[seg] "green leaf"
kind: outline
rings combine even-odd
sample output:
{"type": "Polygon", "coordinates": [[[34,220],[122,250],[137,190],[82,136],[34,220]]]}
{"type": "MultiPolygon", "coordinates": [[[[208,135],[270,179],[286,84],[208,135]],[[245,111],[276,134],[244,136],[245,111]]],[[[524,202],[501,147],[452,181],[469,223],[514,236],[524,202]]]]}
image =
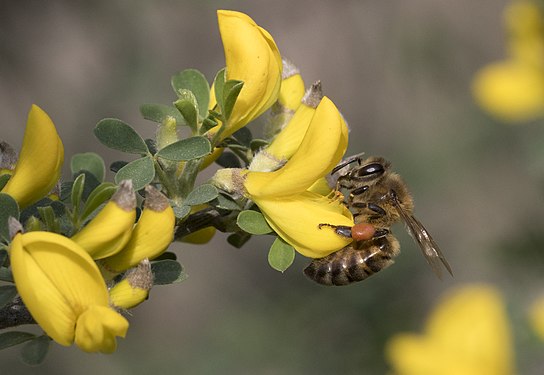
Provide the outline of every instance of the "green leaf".
{"type": "Polygon", "coordinates": [[[191,210],[191,207],[186,205],[181,205],[183,206],[173,206],[173,209],[176,219],[180,220],[183,219],[189,215],[191,210]]]}
{"type": "Polygon", "coordinates": [[[170,118],[175,120],[177,125],[185,125],[185,122],[179,111],[174,107],[161,104],[144,104],[140,106],[140,112],[145,119],[161,124],[165,123],[170,118]]]}
{"type": "Polygon", "coordinates": [[[198,104],[198,110],[200,114],[206,114],[208,109],[210,93],[210,88],[207,79],[202,73],[195,69],[186,69],[172,77],[171,82],[174,91],[179,95],[180,91],[185,89],[192,92],[198,104]]]}
{"type": "Polygon", "coordinates": [[[240,210],[240,206],[239,205],[234,199],[227,195],[221,194],[220,193],[217,197],[216,203],[212,205],[218,208],[232,211],[235,210],[240,210]]]}
{"type": "Polygon", "coordinates": [[[14,282],[12,274],[10,269],[6,267],[0,267],[0,281],[10,282],[14,282]]]}
{"type": "Polygon", "coordinates": [[[216,160],[215,162],[220,166],[224,168],[241,168],[242,164],[239,158],[233,153],[228,151],[224,151],[216,160]]]}
{"type": "Polygon", "coordinates": [[[214,85],[214,93],[216,98],[217,104],[222,111],[223,105],[223,93],[225,82],[225,69],[226,68],[222,69],[216,74],[213,85],[214,85]]]}
{"type": "Polygon", "coordinates": [[[236,232],[228,236],[227,241],[228,243],[237,248],[241,248],[251,237],[252,235],[248,233],[244,232],[236,232]]]}
{"type": "Polygon", "coordinates": [[[103,160],[98,154],[91,152],[83,153],[76,154],[72,157],[71,162],[71,169],[72,175],[77,174],[82,171],[86,171],[94,175],[99,182],[104,181],[105,175],[105,165],[103,160]]]}
{"type": "Polygon", "coordinates": [[[240,92],[242,88],[244,83],[241,81],[234,80],[230,80],[225,82],[223,90],[223,103],[222,112],[224,116],[227,120],[229,119],[237,99],[240,92]]]}
{"type": "Polygon", "coordinates": [[[49,350],[51,339],[46,335],[42,335],[32,340],[27,342],[22,348],[21,353],[21,359],[25,364],[33,366],[41,364],[44,360],[49,350]]]}
{"type": "Polygon", "coordinates": [[[110,148],[129,153],[139,154],[143,155],[148,153],[147,147],[144,141],[138,133],[129,125],[119,119],[107,118],[98,122],[94,130],[95,135],[101,143],[110,148]]]}
{"type": "Polygon", "coordinates": [[[161,260],[175,260],[177,259],[177,255],[176,254],[172,252],[167,251],[162,254],[155,258],[154,257],[154,262],[161,260]]]}
{"type": "Polygon", "coordinates": [[[254,152],[255,152],[269,145],[269,142],[265,140],[261,139],[255,139],[251,140],[249,145],[251,150],[254,152]]]}
{"type": "Polygon", "coordinates": [[[5,185],[8,181],[10,179],[11,175],[7,174],[4,174],[0,176],[0,190],[2,190],[5,185]]]}
{"type": "Polygon", "coordinates": [[[0,286],[0,308],[4,307],[7,304],[12,301],[15,296],[17,295],[17,291],[15,286],[13,285],[3,285],[5,286],[0,286]]]}
{"type": "Polygon", "coordinates": [[[157,156],[166,159],[176,161],[186,161],[199,158],[207,155],[211,153],[211,145],[209,140],[205,137],[195,136],[175,142],[158,151],[157,156]]]}
{"type": "Polygon", "coordinates": [[[71,202],[73,209],[74,213],[78,214],[81,201],[85,184],[85,173],[81,173],[75,180],[72,186],[71,197],[71,202]]]}
{"type": "Polygon", "coordinates": [[[5,263],[8,258],[8,253],[6,249],[1,248],[1,245],[0,248],[0,267],[4,266],[5,263]]]}
{"type": "Polygon", "coordinates": [[[186,205],[193,206],[201,204],[206,203],[218,197],[218,191],[216,187],[210,184],[203,184],[194,189],[187,197],[183,203],[186,205]]]}
{"type": "Polygon", "coordinates": [[[11,331],[0,334],[0,350],[16,345],[23,343],[36,337],[35,335],[27,332],[17,331],[11,331]]]}
{"type": "Polygon", "coordinates": [[[200,130],[200,133],[203,134],[212,128],[218,125],[218,122],[213,119],[209,117],[208,117],[203,120],[200,130]]]}
{"type": "Polygon", "coordinates": [[[9,195],[4,193],[0,193],[0,240],[3,240],[9,243],[10,239],[8,221],[10,216],[16,218],[14,219],[19,219],[19,210],[17,202],[9,195]]]}
{"type": "Polygon", "coordinates": [[[271,233],[273,231],[266,221],[263,215],[259,212],[251,210],[247,210],[240,212],[237,218],[237,223],[240,228],[246,232],[252,234],[259,235],[271,233]]]}
{"type": "Polygon", "coordinates": [[[253,137],[251,131],[246,127],[242,127],[233,134],[232,137],[236,139],[239,143],[247,148],[249,148],[251,142],[253,137]]]}
{"type": "Polygon", "coordinates": [[[278,271],[283,272],[292,265],[295,257],[295,249],[290,245],[278,237],[272,245],[268,254],[268,261],[271,267],[278,271]]]}
{"type": "Polygon", "coordinates": [[[81,220],[84,220],[101,205],[109,199],[116,192],[117,188],[115,184],[108,182],[104,182],[97,187],[92,191],[87,199],[85,206],[81,215],[81,220]]]}
{"type": "Polygon", "coordinates": [[[183,269],[182,265],[176,261],[172,260],[162,260],[160,261],[152,262],[151,267],[154,277],[154,285],[164,285],[168,284],[177,283],[185,280],[187,276],[183,269]]]}
{"type": "Polygon", "coordinates": [[[128,179],[132,180],[133,186],[135,191],[142,189],[154,179],[155,175],[154,163],[151,156],[145,156],[145,157],[135,160],[129,163],[120,169],[115,176],[114,180],[117,185],[123,180],[128,179]]]}
{"type": "Polygon", "coordinates": [[[199,118],[198,105],[196,99],[192,92],[188,90],[181,90],[180,94],[179,92],[180,99],[174,102],[174,105],[178,110],[181,114],[187,124],[188,124],[195,132],[198,126],[198,116],[199,118]]]}

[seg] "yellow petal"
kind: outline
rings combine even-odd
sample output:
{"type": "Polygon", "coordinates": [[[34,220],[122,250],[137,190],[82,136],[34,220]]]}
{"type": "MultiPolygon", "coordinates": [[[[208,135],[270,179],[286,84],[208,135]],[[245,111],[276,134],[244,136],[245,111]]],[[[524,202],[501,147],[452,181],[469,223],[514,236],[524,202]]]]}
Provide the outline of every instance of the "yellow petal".
{"type": "Polygon", "coordinates": [[[310,187],[313,183],[327,174],[341,159],[347,147],[347,127],[340,113],[332,101],[325,96],[318,106],[300,146],[287,163],[277,171],[271,172],[248,172],[244,186],[251,197],[275,197],[286,196],[301,193],[310,187]]]}
{"type": "Polygon", "coordinates": [[[476,99],[481,106],[490,113],[506,121],[526,121],[544,115],[544,71],[538,70],[530,66],[514,61],[506,61],[486,66],[477,74],[473,83],[473,92],[476,99]]]}
{"type": "Polygon", "coordinates": [[[75,341],[77,346],[85,352],[94,352],[111,353],[115,351],[116,347],[116,336],[125,337],[129,324],[127,320],[114,310],[106,306],[91,306],[79,316],[75,329],[75,341]]]}
{"type": "Polygon", "coordinates": [[[314,116],[316,109],[305,104],[301,104],[287,125],[277,136],[269,146],[267,147],[266,152],[281,160],[286,160],[292,157],[292,156],[300,146],[306,134],[314,116]]]}
{"type": "Polygon", "coordinates": [[[280,91],[278,98],[278,102],[284,107],[294,112],[300,105],[305,92],[304,82],[297,67],[288,60],[283,59],[283,66],[282,79],[280,91]]]}
{"type": "Polygon", "coordinates": [[[530,309],[529,314],[530,323],[535,332],[539,335],[540,339],[544,341],[544,297],[541,297],[532,304],[530,309]]]}
{"type": "Polygon", "coordinates": [[[503,300],[497,291],[492,287],[476,284],[455,290],[443,299],[431,314],[427,323],[425,335],[420,336],[401,334],[394,337],[387,346],[387,354],[397,374],[451,374],[510,375],[514,373],[512,339],[503,300]]]}
{"type": "Polygon", "coordinates": [[[267,31],[260,27],[247,15],[239,12],[223,10],[217,12],[220,32],[224,47],[226,64],[226,79],[243,81],[244,85],[239,95],[230,117],[229,123],[221,137],[227,137],[267,110],[277,99],[281,82],[282,62],[278,49],[273,39],[267,31]]]}
{"type": "Polygon", "coordinates": [[[64,156],[63,146],[51,119],[43,110],[34,104],[29,113],[23,142],[18,161],[12,176],[1,191],[8,194],[16,200],[22,209],[44,197],[53,187],[59,179],[64,156]]]}
{"type": "Polygon", "coordinates": [[[127,180],[121,182],[120,187],[110,200],[90,222],[80,231],[70,238],[77,243],[89,253],[93,259],[101,259],[112,255],[120,251],[129,241],[136,218],[136,199],[131,181],[127,180]]]}
{"type": "Polygon", "coordinates": [[[129,309],[134,307],[146,300],[149,292],[153,285],[153,273],[151,269],[151,265],[148,259],[144,259],[138,266],[127,271],[124,275],[122,280],[114,285],[109,291],[111,305],[117,308],[129,309]]]}
{"type": "Polygon", "coordinates": [[[108,305],[108,296],[106,286],[95,263],[87,253],[78,245],[69,239],[58,234],[47,232],[36,231],[23,234],[17,234],[14,238],[10,248],[10,257],[15,284],[20,295],[33,317],[49,336],[62,345],[69,345],[73,342],[74,329],[78,316],[91,305],[108,305]]]}
{"type": "Polygon", "coordinates": [[[539,6],[535,1],[523,0],[515,0],[508,5],[504,12],[504,18],[508,31],[513,34],[514,37],[527,36],[532,36],[540,34],[544,31],[544,15],[539,6]]]}
{"type": "Polygon", "coordinates": [[[314,258],[323,257],[344,247],[353,240],[337,235],[331,228],[319,228],[319,224],[328,224],[354,226],[353,217],[340,202],[330,200],[318,194],[306,192],[296,196],[279,199],[257,198],[255,201],[269,224],[279,236],[294,247],[298,252],[307,257],[314,258]]]}
{"type": "Polygon", "coordinates": [[[130,239],[126,246],[119,252],[112,256],[102,260],[102,265],[109,271],[118,273],[135,266],[145,258],[152,259],[162,254],[173,240],[175,221],[175,215],[166,197],[149,185],[146,188],[146,199],[142,213],[133,231],[130,239]]]}

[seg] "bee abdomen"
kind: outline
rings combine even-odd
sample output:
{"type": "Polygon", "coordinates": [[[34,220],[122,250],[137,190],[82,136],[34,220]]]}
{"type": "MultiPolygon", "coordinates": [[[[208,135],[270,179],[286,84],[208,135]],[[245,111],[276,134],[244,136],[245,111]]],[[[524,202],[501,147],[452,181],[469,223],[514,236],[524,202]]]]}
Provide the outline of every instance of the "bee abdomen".
{"type": "Polygon", "coordinates": [[[392,235],[367,241],[363,241],[361,246],[357,249],[350,245],[330,255],[323,258],[313,260],[304,270],[305,275],[319,284],[330,286],[339,286],[346,285],[363,280],[394,263],[393,259],[398,253],[399,247],[397,241],[392,235]]]}

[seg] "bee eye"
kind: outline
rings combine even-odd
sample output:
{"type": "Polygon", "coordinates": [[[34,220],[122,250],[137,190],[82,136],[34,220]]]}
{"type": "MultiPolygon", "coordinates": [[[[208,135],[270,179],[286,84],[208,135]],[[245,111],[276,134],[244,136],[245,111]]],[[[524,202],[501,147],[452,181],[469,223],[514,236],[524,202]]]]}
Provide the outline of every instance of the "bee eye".
{"type": "Polygon", "coordinates": [[[373,163],[366,165],[358,169],[357,175],[360,177],[367,177],[372,176],[377,177],[382,175],[385,171],[383,165],[379,163],[373,163]]]}

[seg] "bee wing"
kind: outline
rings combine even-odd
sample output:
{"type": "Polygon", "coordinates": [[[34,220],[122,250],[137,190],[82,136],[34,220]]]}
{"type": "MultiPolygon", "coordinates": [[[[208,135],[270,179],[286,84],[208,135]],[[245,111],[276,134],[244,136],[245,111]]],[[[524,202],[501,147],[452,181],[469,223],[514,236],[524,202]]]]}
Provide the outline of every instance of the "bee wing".
{"type": "Polygon", "coordinates": [[[441,263],[445,267],[449,274],[453,276],[451,268],[449,264],[440,250],[438,245],[424,227],[414,216],[407,213],[403,210],[397,202],[396,203],[397,209],[406,225],[408,232],[414,239],[417,243],[422,251],[425,258],[437,276],[441,279],[442,274],[441,263]]]}

